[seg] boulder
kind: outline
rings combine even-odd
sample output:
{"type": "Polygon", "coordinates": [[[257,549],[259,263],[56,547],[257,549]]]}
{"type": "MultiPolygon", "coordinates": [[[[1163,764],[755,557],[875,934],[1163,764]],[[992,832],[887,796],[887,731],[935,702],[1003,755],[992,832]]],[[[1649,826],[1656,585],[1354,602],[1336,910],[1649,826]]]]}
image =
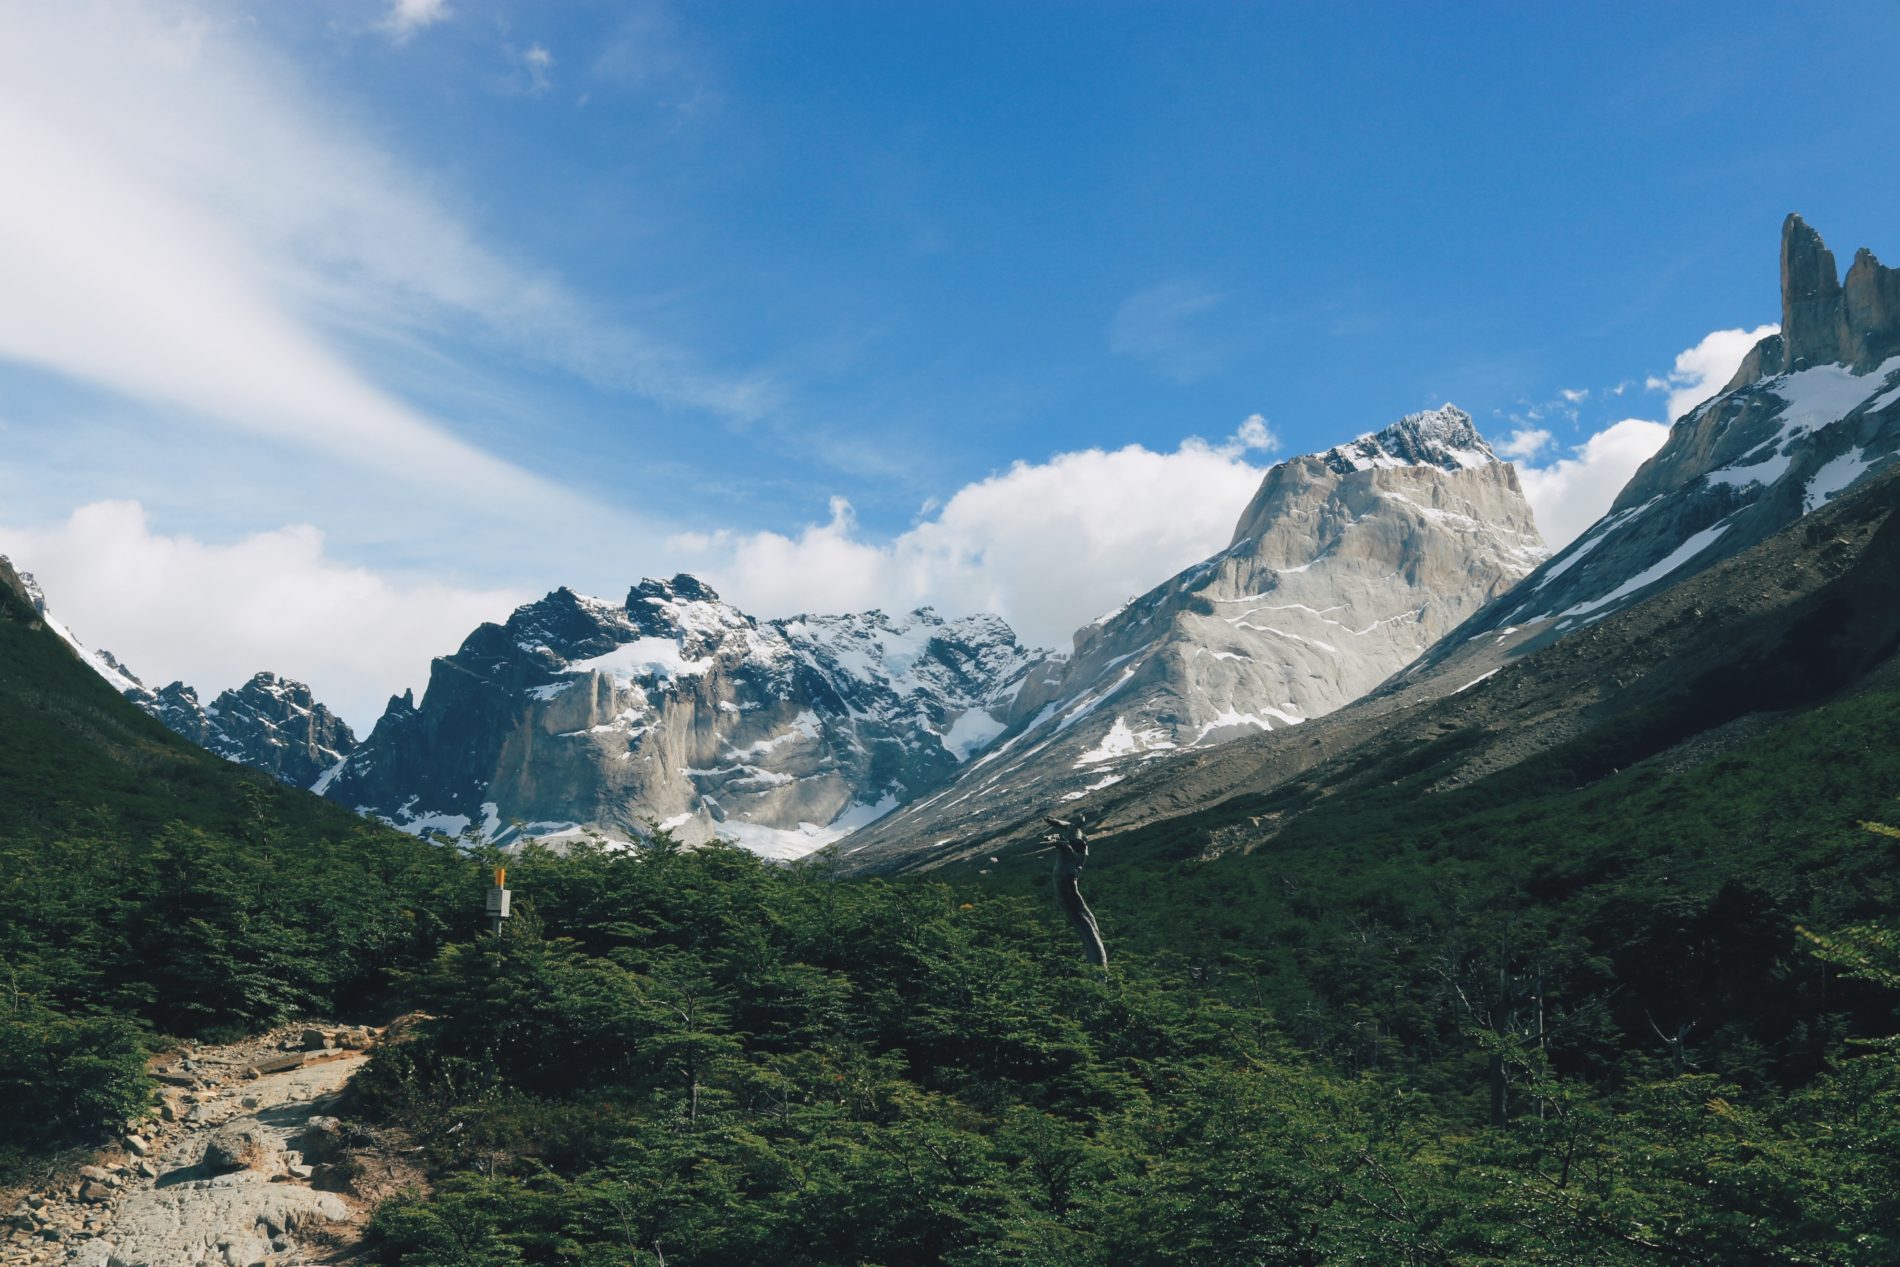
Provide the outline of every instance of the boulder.
{"type": "Polygon", "coordinates": [[[326,1116],[311,1117],[297,1144],[308,1163],[329,1163],[338,1161],[349,1155],[349,1136],[338,1118],[326,1116]]]}
{"type": "Polygon", "coordinates": [[[231,1123],[216,1132],[208,1143],[204,1156],[204,1164],[214,1171],[228,1171],[244,1169],[266,1170],[274,1167],[281,1151],[275,1138],[256,1121],[231,1123]]]}
{"type": "Polygon", "coordinates": [[[331,1192],[353,1192],[355,1179],[362,1173],[362,1163],[354,1158],[347,1157],[338,1161],[315,1166],[309,1182],[312,1189],[331,1192]]]}

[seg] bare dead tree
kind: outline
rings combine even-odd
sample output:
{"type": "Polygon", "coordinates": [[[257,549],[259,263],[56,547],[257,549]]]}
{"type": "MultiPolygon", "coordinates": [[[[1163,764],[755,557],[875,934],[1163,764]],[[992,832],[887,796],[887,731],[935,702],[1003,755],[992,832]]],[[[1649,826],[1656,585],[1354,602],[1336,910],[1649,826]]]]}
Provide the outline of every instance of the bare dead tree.
{"type": "Polygon", "coordinates": [[[1107,965],[1106,951],[1096,920],[1079,891],[1079,878],[1088,857],[1087,841],[1082,826],[1082,816],[1069,820],[1046,817],[1045,821],[1057,831],[1045,840],[1055,847],[1054,889],[1056,901],[1082,941],[1084,956],[1092,964],[1105,969],[1107,965]]]}

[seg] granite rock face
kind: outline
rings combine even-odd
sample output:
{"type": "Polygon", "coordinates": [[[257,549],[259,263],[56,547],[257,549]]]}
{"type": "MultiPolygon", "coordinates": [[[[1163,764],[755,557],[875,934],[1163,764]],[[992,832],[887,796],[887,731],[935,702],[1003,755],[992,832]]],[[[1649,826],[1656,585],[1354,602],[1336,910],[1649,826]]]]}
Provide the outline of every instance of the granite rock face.
{"type": "Polygon", "coordinates": [[[1499,461],[1462,411],[1450,406],[1404,418],[1377,434],[1273,466],[1240,518],[1228,548],[1076,633],[1073,654],[1032,668],[1008,715],[1010,730],[944,790],[865,829],[838,845],[839,856],[857,866],[886,853],[985,834],[989,825],[1082,798],[1171,755],[1284,728],[1333,711],[1375,687],[1489,600],[1509,589],[1547,554],[1512,466],[1499,461]]]}
{"type": "Polygon", "coordinates": [[[262,671],[242,686],[221,692],[209,706],[202,705],[194,689],[179,681],[142,696],[129,692],[127,697],[179,734],[232,761],[264,770],[286,783],[307,788],[356,747],[354,735],[348,725],[313,697],[309,686],[262,671]]]}
{"type": "Polygon", "coordinates": [[[1844,286],[1835,274],[1834,255],[1797,215],[1784,224],[1781,253],[1783,331],[1760,342],[1727,388],[1677,421],[1663,447],[1631,478],[1606,515],[1510,592],[1488,606],[1421,662],[1436,663],[1467,639],[1535,626],[1531,647],[1564,636],[1743,552],[1892,464],[1900,453],[1900,271],[1886,269],[1862,249],[1844,286]]]}
{"type": "MultiPolygon", "coordinates": [[[[1564,775],[1586,785],[1644,763],[1656,774],[1709,762],[1849,690],[1892,690],[1900,675],[1900,466],[1896,463],[1748,550],[1554,643],[1536,641],[1531,631],[1459,641],[1448,656],[1427,662],[1321,719],[1153,762],[1063,812],[1087,814],[1099,856],[1206,857],[1233,850],[1257,851],[1260,865],[1271,866],[1275,837],[1309,813],[1326,814],[1406,780],[1428,800],[1565,748],[1564,775]]],[[[1044,832],[1038,814],[997,821],[985,836],[930,839],[911,849],[844,858],[845,870],[913,871],[1030,855],[1044,832]]],[[[1531,775],[1530,785],[1551,787],[1552,771],[1531,775]]]]}
{"type": "Polygon", "coordinates": [[[1004,725],[998,717],[1031,660],[1002,620],[984,615],[948,621],[927,609],[896,619],[879,612],[759,621],[737,610],[692,575],[642,582],[619,604],[560,589],[471,634],[455,654],[436,659],[424,698],[396,697],[363,745],[317,783],[321,795],[412,832],[509,840],[523,833],[546,837],[590,829],[625,840],[661,825],[689,842],[720,836],[772,857],[797,857],[941,783],[1004,725]]]}

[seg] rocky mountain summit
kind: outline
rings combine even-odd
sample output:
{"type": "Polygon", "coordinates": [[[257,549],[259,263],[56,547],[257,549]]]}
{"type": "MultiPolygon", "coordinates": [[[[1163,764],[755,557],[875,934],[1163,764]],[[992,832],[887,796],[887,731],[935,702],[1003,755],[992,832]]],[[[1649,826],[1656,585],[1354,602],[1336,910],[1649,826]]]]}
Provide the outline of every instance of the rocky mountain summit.
{"type": "Polygon", "coordinates": [[[1073,654],[1035,665],[1007,713],[1009,729],[945,789],[853,836],[839,853],[875,855],[985,834],[992,824],[1108,788],[1150,762],[1323,716],[1369,691],[1535,567],[1546,554],[1513,467],[1497,458],[1464,412],[1449,405],[1405,418],[1342,446],[1275,464],[1240,517],[1229,547],[1076,633],[1073,654]]]}
{"type": "Polygon", "coordinates": [[[1678,420],[1664,446],[1631,479],[1605,516],[1511,592],[1483,609],[1424,661],[1435,664],[1468,638],[1527,631],[1530,645],[1544,645],[1740,553],[1892,463],[1900,449],[1900,270],[1887,269],[1862,248],[1843,285],[1821,237],[1795,214],[1784,222],[1781,245],[1782,331],[1759,342],[1728,386],[1678,420]]]}
{"type": "Polygon", "coordinates": [[[356,748],[356,740],[349,726],[315,698],[307,685],[262,671],[242,686],[221,692],[210,705],[202,705],[195,690],[179,681],[153,692],[127,693],[128,698],[158,718],[171,730],[232,761],[262,769],[289,784],[307,788],[356,748]]]}
{"type": "Polygon", "coordinates": [[[1005,725],[1000,716],[1032,659],[1002,620],[988,615],[946,620],[927,608],[896,619],[881,612],[759,621],[735,609],[696,577],[643,581],[619,604],[560,589],[471,634],[455,654],[435,659],[424,698],[397,697],[358,750],[316,782],[321,795],[414,832],[457,835],[472,828],[491,840],[593,829],[624,839],[659,823],[689,841],[719,836],[773,857],[798,857],[941,783],[1005,725]]]}
{"type": "Polygon", "coordinates": [[[13,584],[44,622],[84,662],[135,705],[164,724],[170,730],[228,760],[265,771],[285,783],[306,788],[355,748],[355,738],[347,724],[314,698],[309,686],[262,671],[243,686],[221,692],[209,706],[203,705],[194,689],[178,680],[154,691],[108,650],[89,648],[50,612],[44,591],[31,573],[17,572],[0,556],[0,568],[14,578],[13,584]]]}
{"type": "MultiPolygon", "coordinates": [[[[1145,765],[1064,810],[1086,813],[1102,855],[1184,857],[1263,848],[1307,815],[1349,817],[1368,801],[1415,801],[1422,816],[1438,812],[1441,795],[1471,788],[1483,806],[1539,785],[1568,791],[1634,768],[1681,770],[1708,762],[1826,702],[1860,691],[1893,691],[1900,681],[1900,466],[1894,464],[1753,547],[1557,641],[1529,644],[1523,634],[1469,639],[1321,719],[1145,765]]],[[[850,854],[851,840],[838,851],[844,871],[916,871],[1029,853],[1042,833],[1037,806],[1008,804],[967,832],[850,854]]]]}

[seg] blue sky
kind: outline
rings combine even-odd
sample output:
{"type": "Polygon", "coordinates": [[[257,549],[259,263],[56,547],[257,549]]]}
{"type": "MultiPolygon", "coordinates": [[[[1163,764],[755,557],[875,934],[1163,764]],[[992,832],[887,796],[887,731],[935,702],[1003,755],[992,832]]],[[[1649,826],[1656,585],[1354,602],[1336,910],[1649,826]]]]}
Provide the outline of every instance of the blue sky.
{"type": "MultiPolygon", "coordinates": [[[[69,624],[147,673],[216,689],[265,666],[303,674],[361,723],[479,618],[558,583],[614,594],[643,574],[702,569],[758,611],[915,602],[998,607],[1042,643],[1221,544],[1261,467],[1450,399],[1547,477],[1539,516],[1587,522],[1640,453],[1591,471],[1589,443],[1625,419],[1668,422],[1667,381],[1680,352],[1778,318],[1774,252],[1782,215],[1799,209],[1845,260],[1859,244],[1899,255],[1900,172],[1881,149],[1900,110],[1900,10],[1890,5],[558,4],[489,0],[37,5],[5,3],[0,128],[30,206],[0,217],[0,545],[41,571],[69,624]],[[324,648],[368,638],[388,649],[371,664],[324,648]]],[[[1661,428],[1614,438],[1652,449],[1661,428]]]]}

